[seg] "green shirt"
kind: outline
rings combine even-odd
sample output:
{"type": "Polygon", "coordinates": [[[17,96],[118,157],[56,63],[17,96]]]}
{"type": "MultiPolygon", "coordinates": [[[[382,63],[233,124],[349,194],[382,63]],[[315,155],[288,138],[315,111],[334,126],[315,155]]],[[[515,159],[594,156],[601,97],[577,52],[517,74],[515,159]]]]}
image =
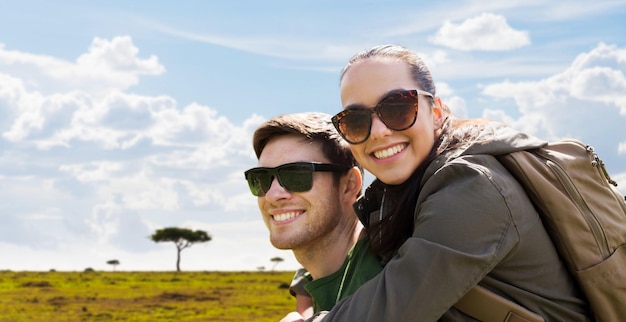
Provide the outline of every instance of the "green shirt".
{"type": "Polygon", "coordinates": [[[312,280],[309,274],[306,275],[309,281],[304,287],[313,299],[314,307],[314,312],[325,311],[329,311],[338,302],[342,299],[351,295],[363,284],[378,274],[383,268],[378,257],[377,257],[368,250],[369,246],[369,238],[361,238],[355,245],[348,254],[341,268],[331,275],[320,278],[316,280],[312,280]]]}

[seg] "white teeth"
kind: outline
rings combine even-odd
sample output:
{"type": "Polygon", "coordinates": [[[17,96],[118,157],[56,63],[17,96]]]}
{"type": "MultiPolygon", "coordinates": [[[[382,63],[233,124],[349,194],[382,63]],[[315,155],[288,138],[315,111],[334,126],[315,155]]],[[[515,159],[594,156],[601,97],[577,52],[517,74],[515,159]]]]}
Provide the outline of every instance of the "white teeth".
{"type": "Polygon", "coordinates": [[[285,213],[274,215],[273,216],[274,220],[277,221],[284,221],[295,217],[300,213],[298,212],[288,212],[290,213],[285,213]]]}
{"type": "Polygon", "coordinates": [[[400,152],[404,149],[406,145],[404,144],[401,144],[394,146],[387,149],[374,152],[374,156],[378,159],[381,159],[388,158],[400,152]]]}

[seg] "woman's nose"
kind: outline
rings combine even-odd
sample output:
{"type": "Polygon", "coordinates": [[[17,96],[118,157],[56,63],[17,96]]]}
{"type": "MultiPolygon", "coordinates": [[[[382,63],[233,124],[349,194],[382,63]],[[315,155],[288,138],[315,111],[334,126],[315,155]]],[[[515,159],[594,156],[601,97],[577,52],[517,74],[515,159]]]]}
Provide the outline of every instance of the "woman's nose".
{"type": "Polygon", "coordinates": [[[370,138],[380,138],[388,135],[392,132],[391,131],[382,121],[376,113],[372,114],[371,125],[370,134],[370,138]]]}

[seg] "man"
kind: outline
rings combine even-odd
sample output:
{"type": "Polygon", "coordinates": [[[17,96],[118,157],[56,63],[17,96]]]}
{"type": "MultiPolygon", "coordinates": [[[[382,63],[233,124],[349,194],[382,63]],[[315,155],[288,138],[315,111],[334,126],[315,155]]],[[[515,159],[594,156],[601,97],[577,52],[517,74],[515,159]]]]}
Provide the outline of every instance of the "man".
{"type": "MultiPolygon", "coordinates": [[[[263,124],[254,132],[253,143],[259,166],[244,172],[251,191],[258,199],[258,205],[269,232],[270,240],[273,246],[280,249],[291,249],[295,257],[308,273],[303,278],[308,282],[304,287],[313,300],[314,311],[329,310],[339,300],[353,293],[359,286],[373,277],[382,269],[379,259],[368,251],[368,241],[353,208],[353,204],[361,193],[364,174],[353,157],[346,142],[338,134],[330,121],[330,115],[319,113],[281,114],[263,124]]],[[[300,309],[300,315],[305,318],[312,313],[300,309]]]]}

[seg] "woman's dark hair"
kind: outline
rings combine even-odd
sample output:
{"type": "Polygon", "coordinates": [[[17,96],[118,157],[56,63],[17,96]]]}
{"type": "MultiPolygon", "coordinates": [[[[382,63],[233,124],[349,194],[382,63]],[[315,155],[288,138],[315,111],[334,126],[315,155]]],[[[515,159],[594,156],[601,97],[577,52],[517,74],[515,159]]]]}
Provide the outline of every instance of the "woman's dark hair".
{"type": "Polygon", "coordinates": [[[381,58],[390,59],[406,63],[409,67],[411,75],[421,89],[430,93],[434,96],[436,95],[436,88],[429,70],[422,58],[414,52],[402,46],[398,45],[389,44],[374,47],[361,51],[353,56],[342,70],[340,76],[340,83],[347,72],[355,63],[370,59],[377,59],[381,58]]]}

